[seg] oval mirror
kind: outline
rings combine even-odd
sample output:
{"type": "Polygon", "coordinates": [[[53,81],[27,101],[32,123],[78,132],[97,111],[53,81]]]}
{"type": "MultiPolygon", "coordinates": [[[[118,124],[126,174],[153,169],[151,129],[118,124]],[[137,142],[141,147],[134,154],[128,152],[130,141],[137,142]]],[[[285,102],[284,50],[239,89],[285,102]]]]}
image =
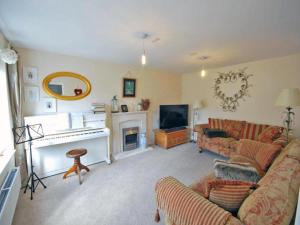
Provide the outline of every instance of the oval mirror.
{"type": "Polygon", "coordinates": [[[43,83],[43,88],[46,93],[50,96],[61,100],[78,100],[83,98],[90,94],[91,90],[91,85],[88,79],[83,76],[82,75],[70,72],[57,72],[49,75],[44,78],[43,83]]]}

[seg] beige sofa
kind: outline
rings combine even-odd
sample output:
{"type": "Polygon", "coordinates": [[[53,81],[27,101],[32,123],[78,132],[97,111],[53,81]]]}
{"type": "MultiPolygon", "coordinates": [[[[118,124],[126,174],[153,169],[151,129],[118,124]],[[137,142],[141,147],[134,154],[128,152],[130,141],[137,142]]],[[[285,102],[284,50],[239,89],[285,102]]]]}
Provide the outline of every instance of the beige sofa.
{"type": "Polygon", "coordinates": [[[300,182],[300,140],[295,139],[286,146],[276,158],[266,173],[258,183],[259,187],[244,200],[238,211],[237,215],[233,215],[229,212],[211,202],[189,187],[187,187],[172,177],[164,178],[159,181],[156,186],[156,195],[159,210],[165,214],[166,221],[166,225],[216,225],[220,224],[233,225],[240,225],[244,224],[251,225],[267,225],[271,224],[278,225],[289,225],[293,217],[296,207],[298,197],[300,182]]]}
{"type": "MultiPolygon", "coordinates": [[[[235,152],[236,148],[236,144],[239,139],[243,139],[258,140],[259,136],[262,132],[262,131],[267,128],[271,125],[251,123],[244,121],[232,120],[222,119],[208,118],[209,124],[199,124],[195,126],[195,130],[197,133],[197,144],[201,153],[202,150],[208,150],[216,153],[226,157],[229,157],[231,153],[235,152]],[[228,138],[219,138],[221,137],[209,138],[205,136],[203,130],[204,128],[219,129],[224,130],[228,134],[228,138]]],[[[279,136],[274,140],[274,143],[283,144],[284,146],[285,141],[283,136],[279,136]]],[[[281,128],[281,132],[284,130],[281,128]]]]}

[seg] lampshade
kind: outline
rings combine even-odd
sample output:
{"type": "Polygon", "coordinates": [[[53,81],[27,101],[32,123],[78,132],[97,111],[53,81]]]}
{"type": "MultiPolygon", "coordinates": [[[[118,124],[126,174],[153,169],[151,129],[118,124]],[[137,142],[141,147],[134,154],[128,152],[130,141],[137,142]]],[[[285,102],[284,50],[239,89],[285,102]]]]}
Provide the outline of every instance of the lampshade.
{"type": "Polygon", "coordinates": [[[204,107],[203,104],[203,102],[201,101],[195,101],[193,105],[193,109],[200,109],[204,107]]]}
{"type": "Polygon", "coordinates": [[[297,88],[291,88],[289,89],[282,89],[276,101],[275,105],[278,106],[289,107],[300,106],[300,90],[297,88]]]}

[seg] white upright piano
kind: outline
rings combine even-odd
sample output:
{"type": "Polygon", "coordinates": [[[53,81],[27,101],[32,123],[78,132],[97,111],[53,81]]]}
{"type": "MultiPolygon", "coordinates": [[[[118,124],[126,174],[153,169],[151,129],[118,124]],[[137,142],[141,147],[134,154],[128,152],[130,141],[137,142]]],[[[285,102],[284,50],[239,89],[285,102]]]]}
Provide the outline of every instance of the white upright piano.
{"type": "MultiPolygon", "coordinates": [[[[32,152],[34,169],[38,176],[45,177],[65,172],[73,165],[73,159],[67,158],[66,154],[69,150],[77,148],[86,148],[88,152],[85,156],[81,157],[81,160],[84,165],[89,165],[101,162],[111,163],[110,154],[110,142],[109,138],[110,134],[110,130],[105,125],[106,113],[81,112],[77,113],[60,113],[51,115],[47,115],[24,117],[25,125],[42,124],[44,134],[44,138],[39,139],[32,141],[32,152]]],[[[29,149],[26,151],[28,167],[30,166],[29,153],[29,149]]]]}

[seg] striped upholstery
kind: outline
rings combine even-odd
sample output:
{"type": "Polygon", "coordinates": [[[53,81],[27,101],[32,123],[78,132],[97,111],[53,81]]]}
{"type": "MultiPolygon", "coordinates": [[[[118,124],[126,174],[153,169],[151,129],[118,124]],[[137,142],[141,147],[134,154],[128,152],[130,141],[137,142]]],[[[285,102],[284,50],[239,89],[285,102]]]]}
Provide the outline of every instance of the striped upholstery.
{"type": "Polygon", "coordinates": [[[251,188],[256,186],[256,184],[255,183],[233,180],[223,180],[217,179],[213,181],[210,181],[208,184],[209,190],[210,188],[209,199],[210,201],[231,212],[237,212],[245,198],[249,195],[250,189],[251,188]]]}
{"type": "Polygon", "coordinates": [[[209,128],[216,129],[223,129],[224,120],[222,119],[209,118],[208,121],[209,119],[209,128]]]}
{"type": "Polygon", "coordinates": [[[265,143],[260,142],[247,139],[241,139],[238,144],[237,151],[237,153],[250,159],[255,161],[260,166],[262,170],[266,171],[266,170],[280,151],[283,148],[279,145],[276,145],[265,143]]]}
{"type": "Polygon", "coordinates": [[[264,149],[260,149],[256,155],[256,161],[260,166],[263,170],[267,170],[267,169],[273,161],[280,151],[281,150],[281,146],[279,145],[268,144],[264,149]]]}
{"type": "Polygon", "coordinates": [[[246,139],[257,140],[259,135],[265,128],[269,127],[269,125],[260,124],[250,123],[246,122],[245,126],[244,127],[243,133],[241,138],[244,139],[246,139]]]}
{"type": "Polygon", "coordinates": [[[157,184],[156,187],[156,197],[158,208],[165,211],[167,217],[177,225],[199,225],[203,224],[208,225],[223,225],[227,222],[231,215],[230,213],[217,206],[182,184],[179,181],[172,177],[162,178],[157,184]]]}

